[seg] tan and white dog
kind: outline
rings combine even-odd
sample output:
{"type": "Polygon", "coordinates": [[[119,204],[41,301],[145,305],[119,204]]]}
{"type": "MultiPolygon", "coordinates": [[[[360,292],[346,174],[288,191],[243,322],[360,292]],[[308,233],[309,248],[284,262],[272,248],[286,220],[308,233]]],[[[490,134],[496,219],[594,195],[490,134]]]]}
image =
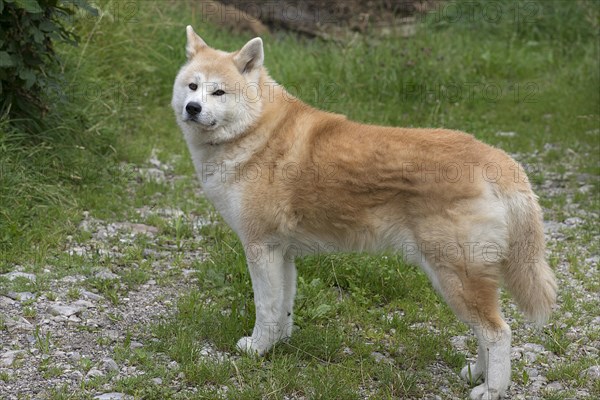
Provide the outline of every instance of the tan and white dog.
{"type": "Polygon", "coordinates": [[[473,399],[495,399],[503,395],[510,383],[510,354],[511,330],[499,313],[498,288],[502,281],[528,317],[539,324],[546,322],[556,298],[556,279],[544,259],[542,213],[521,166],[502,151],[482,143],[466,133],[441,129],[411,129],[367,125],[348,120],[345,116],[320,111],[299,101],[274,82],[263,67],[264,53],[261,38],[252,39],[238,51],[230,53],[210,48],[188,25],[186,51],[188,60],[175,79],[172,104],[206,195],[243,243],[253,286],[257,320],[251,336],[241,338],[237,344],[241,350],[263,354],[277,342],[291,336],[296,279],[295,256],[322,251],[401,252],[408,262],[419,264],[460,320],[471,326],[479,342],[477,362],[464,368],[460,375],[473,382],[484,380],[470,392],[473,399]]]}

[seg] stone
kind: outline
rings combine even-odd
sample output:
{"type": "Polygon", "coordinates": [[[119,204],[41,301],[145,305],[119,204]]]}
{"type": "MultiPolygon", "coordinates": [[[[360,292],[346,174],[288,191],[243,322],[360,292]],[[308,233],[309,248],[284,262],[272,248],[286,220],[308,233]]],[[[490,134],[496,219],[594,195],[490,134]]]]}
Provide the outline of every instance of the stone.
{"type": "Polygon", "coordinates": [[[106,371],[111,372],[118,372],[119,368],[116,362],[112,359],[108,357],[102,359],[102,366],[106,371]]]}
{"type": "Polygon", "coordinates": [[[522,347],[526,352],[528,351],[530,352],[541,353],[545,351],[545,348],[541,345],[533,343],[527,343],[522,346],[522,347]]]}
{"type": "Polygon", "coordinates": [[[95,308],[96,306],[95,304],[89,301],[85,300],[78,300],[73,303],[74,307],[75,306],[86,308],[95,308]]]}
{"type": "Polygon", "coordinates": [[[6,307],[15,305],[16,303],[12,298],[5,296],[0,295],[0,308],[6,308],[6,307]]]}
{"type": "Polygon", "coordinates": [[[101,377],[105,375],[104,372],[101,371],[95,368],[91,368],[86,375],[86,379],[92,379],[97,377],[101,377]]]}
{"type": "Polygon", "coordinates": [[[15,280],[17,278],[24,278],[34,282],[36,281],[36,277],[34,274],[19,272],[21,271],[15,271],[1,275],[0,276],[1,276],[11,281],[15,280]]]}
{"type": "Polygon", "coordinates": [[[524,354],[524,358],[530,363],[534,363],[537,359],[537,354],[532,352],[525,352],[524,354]]]}
{"type": "Polygon", "coordinates": [[[159,233],[159,228],[153,226],[137,223],[125,222],[117,223],[116,226],[117,228],[124,229],[128,230],[135,234],[144,234],[152,236],[159,233]]]}
{"type": "Polygon", "coordinates": [[[48,307],[47,311],[51,314],[55,316],[60,316],[69,317],[80,313],[84,310],[82,307],[66,305],[57,305],[53,304],[48,307]]]}
{"type": "Polygon", "coordinates": [[[76,323],[80,323],[81,321],[81,319],[75,315],[72,315],[68,317],[68,321],[71,322],[76,323]]]}
{"type": "Polygon", "coordinates": [[[534,378],[538,376],[539,375],[539,371],[535,368],[526,368],[527,376],[530,378],[534,378]]]}
{"type": "Polygon", "coordinates": [[[86,255],[87,251],[88,250],[84,247],[80,246],[74,246],[67,251],[69,255],[74,256],[78,256],[82,257],[86,255]]]}
{"type": "Polygon", "coordinates": [[[513,137],[517,135],[517,133],[513,131],[498,131],[497,133],[496,131],[496,136],[503,137],[513,137]]]}
{"type": "Polygon", "coordinates": [[[80,275],[75,275],[71,276],[66,276],[60,279],[61,282],[68,283],[77,283],[85,280],[86,279],[84,276],[80,275]]]}
{"type": "Polygon", "coordinates": [[[108,329],[110,330],[106,330],[105,333],[106,337],[107,337],[113,341],[114,341],[118,340],[121,336],[120,332],[116,330],[108,329]]]}
{"type": "Polygon", "coordinates": [[[29,292],[8,292],[6,297],[12,298],[10,299],[16,300],[21,302],[33,299],[35,299],[35,295],[33,293],[29,292]]]}
{"type": "Polygon", "coordinates": [[[168,368],[171,369],[176,369],[180,366],[179,365],[176,361],[172,361],[168,364],[168,368]]]}
{"type": "Polygon", "coordinates": [[[130,349],[135,349],[140,348],[144,346],[142,343],[134,341],[133,340],[130,344],[130,349]]]}
{"type": "Polygon", "coordinates": [[[79,362],[81,359],[81,355],[79,352],[75,351],[71,352],[68,352],[66,356],[74,362],[79,362]]]}
{"type": "Polygon", "coordinates": [[[146,169],[140,169],[140,176],[147,181],[152,181],[158,183],[164,183],[166,180],[166,176],[165,172],[157,168],[148,168],[146,169]]]}
{"type": "Polygon", "coordinates": [[[7,329],[10,333],[17,332],[29,331],[33,330],[33,326],[29,321],[22,317],[18,318],[20,319],[10,319],[4,322],[7,329]]]}
{"type": "Polygon", "coordinates": [[[582,375],[582,376],[595,381],[600,380],[600,365],[595,365],[588,368],[580,374],[582,375]]]}
{"type": "Polygon", "coordinates": [[[161,378],[153,378],[152,381],[155,385],[162,385],[163,382],[161,378]]]}
{"type": "Polygon", "coordinates": [[[375,360],[375,362],[379,363],[384,362],[393,364],[393,360],[381,353],[377,352],[372,352],[371,355],[375,360]]]}
{"type": "Polygon", "coordinates": [[[18,356],[23,355],[26,353],[22,350],[12,350],[1,354],[0,357],[0,367],[10,367],[12,366],[14,361],[18,356]]]}
{"type": "Polygon", "coordinates": [[[546,390],[551,391],[561,391],[564,389],[563,385],[559,382],[552,382],[546,386],[546,390]]]}
{"type": "Polygon", "coordinates": [[[114,279],[119,279],[119,276],[116,274],[106,269],[103,269],[95,274],[95,277],[99,279],[111,280],[114,279]]]}
{"type": "Polygon", "coordinates": [[[79,371],[72,371],[70,374],[71,379],[78,381],[82,380],[83,378],[83,374],[79,371]]]}
{"type": "Polygon", "coordinates": [[[569,217],[571,218],[567,218],[564,222],[567,226],[577,226],[583,224],[584,221],[581,218],[577,217],[569,217]]]}
{"type": "Polygon", "coordinates": [[[451,344],[454,348],[458,350],[465,350],[467,349],[467,345],[468,337],[466,336],[455,336],[450,339],[451,344]]]}
{"type": "Polygon", "coordinates": [[[123,400],[127,398],[126,394],[117,392],[110,392],[112,393],[107,393],[95,396],[93,399],[98,400],[123,400]]]}
{"type": "Polygon", "coordinates": [[[99,301],[104,300],[104,297],[98,294],[91,292],[83,290],[80,292],[82,296],[94,301],[99,301]]]}

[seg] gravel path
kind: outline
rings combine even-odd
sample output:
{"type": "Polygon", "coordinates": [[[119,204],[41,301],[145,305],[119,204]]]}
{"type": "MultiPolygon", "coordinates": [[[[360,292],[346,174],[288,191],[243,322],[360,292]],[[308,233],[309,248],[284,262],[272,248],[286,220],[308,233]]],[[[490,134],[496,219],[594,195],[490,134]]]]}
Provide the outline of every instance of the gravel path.
{"type": "MultiPolygon", "coordinates": [[[[115,353],[126,346],[132,349],[147,346],[152,337],[146,328],[174,311],[178,295],[194,289],[194,272],[177,266],[187,263],[174,260],[181,255],[175,244],[158,243],[158,227],[139,223],[152,215],[174,222],[184,214],[178,209],[153,209],[145,207],[134,211],[135,221],[101,221],[86,213],[79,229],[87,239],[81,243],[71,238],[63,252],[72,256],[74,261],[87,264],[74,275],[50,264],[43,269],[34,271],[24,266],[15,266],[13,271],[0,277],[5,282],[20,282],[18,286],[37,290],[10,291],[0,294],[0,394],[2,399],[51,398],[51,388],[64,388],[70,393],[80,390],[83,395],[98,399],[123,399],[128,397],[116,391],[113,383],[121,379],[145,374],[126,360],[115,361],[115,353]],[[137,275],[139,264],[127,265],[127,250],[142,235],[148,244],[142,258],[150,260],[143,274],[137,275]],[[107,383],[87,390],[85,383],[98,377],[110,377],[107,383]]],[[[589,289],[599,285],[599,255],[590,253],[587,243],[600,240],[597,230],[583,230],[584,226],[598,222],[598,214],[581,208],[576,200],[576,193],[588,194],[593,176],[568,172],[564,174],[546,174],[542,185],[536,189],[540,197],[565,198],[561,211],[566,217],[559,221],[547,220],[546,227],[549,256],[554,257],[561,291],[558,309],[551,322],[555,327],[567,327],[566,349],[559,356],[549,348],[530,342],[539,334],[520,324],[514,337],[512,362],[521,364],[526,372],[526,384],[522,376],[509,390],[510,399],[540,399],[543,390],[552,390],[559,393],[568,388],[560,381],[548,379],[547,372],[557,364],[592,357],[598,359],[600,344],[600,322],[598,296],[589,289]],[[567,302],[575,302],[575,309],[596,310],[577,314],[561,311],[567,302]],[[580,268],[575,271],[572,266],[574,256],[580,261],[580,268]]],[[[146,167],[135,169],[142,179],[172,182],[179,178],[172,176],[170,166],[152,158],[146,167]]],[[[580,372],[583,384],[576,389],[576,398],[589,397],[591,388],[600,381],[600,365],[591,365],[580,372]]],[[[432,372],[441,376],[436,386],[442,394],[447,383],[448,367],[443,365],[431,365],[432,372]]],[[[183,255],[189,262],[207,257],[200,247],[183,255]]],[[[467,336],[457,336],[451,341],[457,350],[466,351],[467,336]]],[[[161,385],[161,378],[149,376],[147,381],[161,385]]],[[[507,312],[508,317],[517,315],[512,304],[507,312]]],[[[175,361],[165,360],[165,365],[176,368],[175,361]]],[[[547,210],[547,216],[557,216],[556,210],[547,210]]],[[[445,398],[436,394],[432,399],[445,398]]]]}

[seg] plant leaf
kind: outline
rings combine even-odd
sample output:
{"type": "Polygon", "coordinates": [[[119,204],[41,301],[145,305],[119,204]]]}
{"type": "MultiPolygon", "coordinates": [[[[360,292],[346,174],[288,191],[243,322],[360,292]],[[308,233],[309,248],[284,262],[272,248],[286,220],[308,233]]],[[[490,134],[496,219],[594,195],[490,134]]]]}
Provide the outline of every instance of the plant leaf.
{"type": "Polygon", "coordinates": [[[15,5],[20,8],[30,13],[42,13],[44,9],[42,9],[37,1],[38,0],[15,0],[15,5]]]}
{"type": "Polygon", "coordinates": [[[10,67],[14,66],[14,61],[10,54],[4,51],[0,52],[0,67],[10,67]]]}

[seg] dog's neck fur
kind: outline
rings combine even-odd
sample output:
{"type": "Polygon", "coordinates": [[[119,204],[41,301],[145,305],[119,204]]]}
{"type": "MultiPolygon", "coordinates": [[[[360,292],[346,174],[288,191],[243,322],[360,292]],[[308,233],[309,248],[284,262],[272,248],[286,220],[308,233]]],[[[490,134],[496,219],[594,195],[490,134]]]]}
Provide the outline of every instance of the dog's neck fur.
{"type": "Polygon", "coordinates": [[[219,162],[234,161],[242,163],[265,146],[271,135],[276,133],[275,127],[281,129],[283,125],[293,125],[304,112],[319,112],[291,94],[281,85],[274,81],[263,66],[260,74],[259,83],[261,94],[258,104],[253,113],[243,120],[230,127],[224,127],[224,133],[218,136],[229,138],[218,142],[207,142],[195,141],[194,146],[202,153],[202,162],[219,162]]]}

